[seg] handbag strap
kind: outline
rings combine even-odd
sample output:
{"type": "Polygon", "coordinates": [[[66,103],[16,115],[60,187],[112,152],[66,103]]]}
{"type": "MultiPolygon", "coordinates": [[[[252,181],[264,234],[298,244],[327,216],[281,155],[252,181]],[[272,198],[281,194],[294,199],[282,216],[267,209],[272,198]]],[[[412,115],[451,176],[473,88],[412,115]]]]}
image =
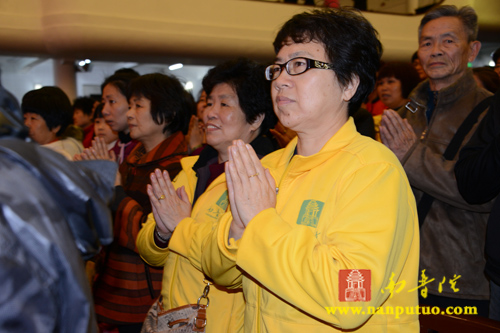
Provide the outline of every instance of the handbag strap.
{"type": "Polygon", "coordinates": [[[198,306],[202,306],[202,304],[200,304],[202,299],[206,299],[207,304],[203,306],[208,307],[209,305],[209,299],[208,295],[210,290],[210,287],[211,283],[205,279],[204,278],[204,283],[206,283],[206,285],[202,294],[198,299],[197,304],[198,306]]]}
{"type": "Polygon", "coordinates": [[[203,305],[200,305],[198,309],[194,324],[193,331],[198,332],[205,332],[205,328],[207,323],[206,310],[207,306],[203,305]]]}
{"type": "Polygon", "coordinates": [[[206,285],[202,294],[199,298],[197,302],[198,309],[194,324],[193,331],[198,332],[205,332],[205,328],[207,323],[206,310],[208,308],[209,304],[209,300],[208,296],[210,289],[210,287],[211,283],[205,279],[204,278],[204,283],[206,283],[206,285]],[[202,299],[206,299],[206,303],[205,305],[201,304],[200,303],[202,299]]]}
{"type": "MultiPolygon", "coordinates": [[[[480,114],[487,108],[493,99],[493,95],[486,98],[478,104],[473,109],[462,123],[453,137],[442,156],[447,160],[453,160],[458,152],[463,141],[478,119],[480,114]]],[[[427,215],[435,198],[427,193],[424,193],[417,207],[420,228],[422,226],[427,215]]]]}

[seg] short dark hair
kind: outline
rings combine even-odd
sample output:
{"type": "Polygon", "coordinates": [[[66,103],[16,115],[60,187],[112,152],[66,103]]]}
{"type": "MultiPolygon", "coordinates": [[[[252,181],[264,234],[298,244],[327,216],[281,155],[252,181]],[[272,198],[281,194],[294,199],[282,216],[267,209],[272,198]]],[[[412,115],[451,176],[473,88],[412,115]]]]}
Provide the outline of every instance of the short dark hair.
{"type": "Polygon", "coordinates": [[[275,126],[277,122],[277,118],[274,112],[270,91],[271,87],[270,82],[265,79],[265,66],[249,59],[245,58],[236,59],[224,62],[209,70],[202,81],[203,89],[209,96],[216,85],[225,83],[232,87],[238,96],[239,105],[245,115],[246,122],[250,124],[254,122],[260,114],[264,114],[264,119],[259,129],[259,133],[264,133],[275,126]]]}
{"type": "Polygon", "coordinates": [[[477,40],[478,30],[478,19],[477,15],[475,11],[472,7],[468,6],[464,6],[459,9],[453,5],[441,5],[433,8],[425,14],[421,21],[418,29],[419,37],[420,38],[423,27],[429,22],[435,19],[443,17],[455,17],[459,19],[462,23],[466,33],[468,37],[468,43],[477,40]]]}
{"type": "Polygon", "coordinates": [[[106,85],[110,84],[117,88],[121,93],[122,95],[127,96],[128,85],[130,81],[140,76],[139,73],[132,69],[128,68],[123,68],[118,70],[112,75],[108,77],[104,81],[101,86],[101,92],[103,91],[106,85]]]}
{"type": "Polygon", "coordinates": [[[493,62],[494,60],[495,65],[496,65],[500,57],[500,48],[499,48],[493,52],[492,57],[493,62]]]}
{"type": "Polygon", "coordinates": [[[94,104],[96,102],[93,98],[89,97],[79,97],[74,100],[73,105],[73,110],[79,109],[80,110],[86,115],[91,116],[94,104]]]}
{"type": "Polygon", "coordinates": [[[94,111],[93,119],[94,123],[96,119],[99,118],[104,118],[103,114],[102,112],[104,107],[104,103],[99,103],[96,107],[94,111]]]}
{"type": "Polygon", "coordinates": [[[378,73],[377,79],[387,78],[394,77],[401,82],[402,97],[406,99],[409,95],[412,90],[417,86],[420,81],[419,75],[416,69],[411,64],[403,62],[386,62],[381,68],[378,73]]]}
{"type": "Polygon", "coordinates": [[[28,91],[23,97],[21,106],[23,113],[34,113],[40,115],[45,121],[50,131],[55,127],[60,126],[60,130],[56,133],[56,137],[60,137],[66,129],[73,121],[73,109],[70,100],[63,90],[58,87],[52,86],[47,86],[39,89],[28,91]]]}
{"type": "Polygon", "coordinates": [[[153,73],[140,76],[130,82],[127,98],[136,97],[143,97],[151,101],[151,106],[150,111],[154,122],[159,125],[165,124],[163,132],[173,134],[174,132],[181,131],[187,133],[190,118],[196,108],[194,100],[191,94],[186,91],[180,81],[174,76],[170,76],[158,73],[153,73]]]}
{"type": "Polygon", "coordinates": [[[482,83],[485,89],[493,93],[495,93],[499,90],[500,86],[500,77],[493,68],[488,66],[473,68],[473,74],[477,76],[482,83]]]}
{"type": "Polygon", "coordinates": [[[296,43],[304,43],[315,41],[322,44],[328,57],[328,62],[333,63],[333,69],[341,86],[346,87],[356,75],[359,79],[359,87],[349,103],[349,113],[351,114],[359,109],[360,105],[373,90],[382,52],[382,46],[378,38],[378,34],[369,21],[356,10],[343,8],[337,9],[331,9],[315,10],[295,15],[287,22],[283,26],[277,35],[273,43],[276,55],[282,47],[292,41],[296,43]]]}
{"type": "Polygon", "coordinates": [[[416,60],[418,59],[419,61],[418,55],[418,51],[415,51],[412,56],[411,59],[411,63],[412,63],[416,60]]]}

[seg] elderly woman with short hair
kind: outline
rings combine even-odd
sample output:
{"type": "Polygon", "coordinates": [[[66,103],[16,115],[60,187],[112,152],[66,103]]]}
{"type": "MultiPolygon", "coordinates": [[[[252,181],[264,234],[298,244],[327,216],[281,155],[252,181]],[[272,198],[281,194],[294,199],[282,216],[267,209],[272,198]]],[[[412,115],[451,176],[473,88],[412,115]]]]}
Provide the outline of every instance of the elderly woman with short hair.
{"type": "MultiPolygon", "coordinates": [[[[203,113],[207,144],[199,156],[186,157],[180,161],[183,169],[171,183],[168,173],[157,170],[152,176],[148,191],[153,208],[153,212],[140,231],[137,241],[137,247],[143,259],[151,265],[164,267],[162,290],[162,306],[165,311],[189,304],[196,304],[205,287],[205,277],[200,265],[204,239],[217,224],[219,219],[225,212],[228,205],[226,181],[224,173],[224,164],[228,159],[228,148],[234,140],[240,140],[251,145],[260,158],[271,152],[278,146],[270,138],[268,130],[274,126],[276,121],[270,96],[269,82],[264,79],[263,72],[265,67],[247,59],[239,59],[221,64],[211,69],[203,79],[203,88],[207,94],[207,105],[203,113]]],[[[241,290],[228,290],[215,284],[210,290],[209,297],[210,303],[207,309],[206,332],[239,332],[243,330],[244,302],[241,290]]],[[[150,321],[146,320],[145,327],[149,325],[150,321]]]]}
{"type": "Polygon", "coordinates": [[[24,120],[24,124],[29,128],[29,135],[31,139],[47,148],[51,149],[63,155],[69,160],[73,160],[73,156],[82,152],[83,148],[81,141],[83,134],[80,130],[72,126],[73,110],[69,99],[61,88],[53,86],[47,86],[42,88],[29,91],[23,96],[22,103],[22,108],[24,120]]]}

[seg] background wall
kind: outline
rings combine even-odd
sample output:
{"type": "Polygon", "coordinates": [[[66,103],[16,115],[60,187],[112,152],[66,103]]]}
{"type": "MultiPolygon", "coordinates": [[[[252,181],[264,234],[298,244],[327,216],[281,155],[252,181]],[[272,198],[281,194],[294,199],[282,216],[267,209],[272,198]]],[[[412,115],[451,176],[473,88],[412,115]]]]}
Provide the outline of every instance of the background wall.
{"type": "MultiPolygon", "coordinates": [[[[245,56],[262,61],[271,61],[274,56],[271,43],[279,27],[293,15],[311,8],[292,4],[244,0],[142,0],[88,0],[84,1],[50,0],[1,0],[0,5],[0,64],[3,84],[18,96],[33,88],[34,84],[59,84],[61,77],[59,64],[87,58],[101,62],[92,69],[98,75],[76,73],[77,80],[92,85],[100,85],[104,76],[111,74],[117,63],[158,64],[158,66],[181,62],[185,65],[204,65],[193,77],[199,77],[211,66],[223,60],[239,56],[245,56]],[[29,76],[34,79],[29,82],[20,82],[29,76]]],[[[417,28],[422,15],[398,15],[363,12],[379,32],[384,48],[383,60],[408,60],[417,48],[417,28]]],[[[500,0],[447,0],[443,3],[461,5],[470,5],[478,11],[480,21],[480,37],[487,50],[500,46],[500,0]]],[[[63,87],[71,97],[82,92],[82,83],[77,82],[76,88],[63,87]]],[[[195,93],[199,88],[199,82],[195,80],[195,93]]],[[[149,69],[139,67],[141,74],[149,69]]],[[[191,80],[191,75],[186,75],[185,79],[191,80]]]]}

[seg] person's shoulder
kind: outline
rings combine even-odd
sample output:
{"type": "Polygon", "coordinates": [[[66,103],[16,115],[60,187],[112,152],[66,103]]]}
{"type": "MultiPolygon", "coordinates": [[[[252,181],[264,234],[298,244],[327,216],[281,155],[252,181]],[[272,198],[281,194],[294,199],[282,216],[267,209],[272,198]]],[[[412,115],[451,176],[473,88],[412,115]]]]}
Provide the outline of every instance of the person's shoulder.
{"type": "Polygon", "coordinates": [[[277,166],[285,153],[287,149],[286,148],[279,149],[275,151],[270,153],[262,158],[261,161],[264,167],[273,167],[277,166]]]}
{"type": "Polygon", "coordinates": [[[66,159],[71,161],[73,159],[74,153],[73,155],[65,148],[70,145],[65,145],[63,141],[59,140],[57,141],[42,145],[40,146],[46,148],[58,153],[58,154],[63,155],[66,159]]]}
{"type": "MultiPolygon", "coordinates": [[[[479,98],[481,101],[489,97],[494,96],[494,94],[487,90],[481,87],[477,87],[477,94],[479,97],[479,98]]],[[[498,93],[497,94],[498,96],[498,93]]]]}
{"type": "Polygon", "coordinates": [[[395,155],[391,150],[381,143],[366,136],[358,135],[350,144],[343,149],[344,153],[349,153],[356,157],[361,165],[377,163],[384,163],[396,165],[398,168],[402,166],[399,161],[395,155]]]}
{"type": "Polygon", "coordinates": [[[193,167],[198,160],[200,156],[198,155],[194,156],[191,156],[183,157],[181,160],[182,169],[185,170],[192,170],[193,167]]]}
{"type": "Polygon", "coordinates": [[[72,137],[68,137],[66,138],[61,140],[62,148],[67,154],[71,156],[70,160],[72,160],[74,155],[82,153],[84,149],[82,142],[72,137]]]}
{"type": "Polygon", "coordinates": [[[72,137],[68,137],[62,140],[65,140],[65,142],[69,143],[74,146],[78,149],[79,149],[83,150],[83,146],[82,142],[72,137]]]}

